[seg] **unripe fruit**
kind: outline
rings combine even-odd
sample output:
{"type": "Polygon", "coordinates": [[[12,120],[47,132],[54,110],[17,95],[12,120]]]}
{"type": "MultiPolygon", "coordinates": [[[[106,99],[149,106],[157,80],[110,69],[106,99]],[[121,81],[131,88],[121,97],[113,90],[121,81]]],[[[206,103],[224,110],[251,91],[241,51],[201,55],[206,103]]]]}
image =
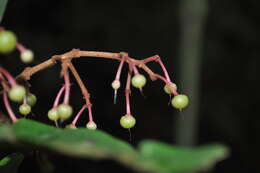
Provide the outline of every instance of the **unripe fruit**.
{"type": "Polygon", "coordinates": [[[138,88],[142,88],[146,83],[146,79],[144,75],[140,74],[136,74],[132,79],[131,82],[134,87],[138,88]]]}
{"type": "Polygon", "coordinates": [[[4,31],[1,31],[0,34],[0,53],[8,53],[14,50],[16,46],[17,40],[17,39],[14,33],[10,31],[6,31],[8,30],[4,31]]]}
{"type": "Polygon", "coordinates": [[[52,108],[52,109],[48,111],[48,118],[53,121],[55,121],[59,119],[59,115],[57,109],[58,108],[52,108]]]}
{"type": "Polygon", "coordinates": [[[19,85],[16,85],[14,86],[9,90],[8,95],[11,100],[17,102],[21,102],[26,95],[26,90],[23,86],[19,85]]]}
{"type": "Polygon", "coordinates": [[[124,128],[128,128],[127,129],[134,127],[135,123],[136,125],[136,120],[135,119],[132,115],[126,114],[126,115],[121,117],[120,121],[120,125],[124,128]]]}
{"type": "Polygon", "coordinates": [[[37,100],[36,96],[33,94],[29,94],[26,98],[27,105],[28,103],[30,106],[34,106],[36,104],[37,100]]]}
{"type": "Polygon", "coordinates": [[[34,57],[34,55],[32,51],[28,49],[26,51],[25,49],[22,53],[21,51],[21,56],[20,57],[22,62],[27,63],[29,63],[33,61],[34,57]]]}
{"type": "Polygon", "coordinates": [[[189,102],[189,98],[185,95],[177,95],[176,97],[175,95],[171,102],[173,107],[177,108],[178,109],[182,109],[188,106],[189,102]]]}
{"type": "MultiPolygon", "coordinates": [[[[164,87],[164,91],[168,94],[171,94],[172,93],[170,87],[168,87],[167,83],[164,87]]],[[[174,83],[172,83],[170,84],[173,89],[177,90],[177,85],[174,83]]]]}
{"type": "Polygon", "coordinates": [[[91,121],[87,123],[86,128],[90,130],[96,130],[97,126],[95,122],[91,121]]]}
{"type": "Polygon", "coordinates": [[[66,119],[70,118],[73,112],[73,110],[71,106],[67,104],[63,104],[59,105],[57,109],[59,117],[62,119],[66,120],[66,119]]]}
{"type": "Polygon", "coordinates": [[[65,128],[70,129],[77,129],[77,127],[75,125],[71,124],[68,125],[67,124],[65,128]]]}
{"type": "Polygon", "coordinates": [[[20,104],[19,111],[22,115],[28,115],[31,111],[31,106],[27,104],[22,104],[21,106],[20,104]]]}
{"type": "Polygon", "coordinates": [[[114,90],[116,90],[120,88],[120,81],[118,80],[114,80],[111,85],[114,90]]]}

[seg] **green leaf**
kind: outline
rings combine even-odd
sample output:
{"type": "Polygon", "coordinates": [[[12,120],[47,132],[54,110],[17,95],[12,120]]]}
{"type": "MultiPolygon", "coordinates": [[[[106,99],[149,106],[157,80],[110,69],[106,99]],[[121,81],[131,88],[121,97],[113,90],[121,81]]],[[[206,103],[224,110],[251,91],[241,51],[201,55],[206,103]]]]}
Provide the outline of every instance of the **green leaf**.
{"type": "Polygon", "coordinates": [[[132,147],[126,143],[115,138],[101,131],[97,130],[88,130],[85,128],[80,128],[76,130],[72,129],[63,129],[57,128],[40,123],[30,120],[23,119],[12,125],[12,129],[5,125],[2,128],[0,125],[0,143],[4,138],[6,142],[15,142],[20,144],[33,146],[39,148],[44,148],[58,152],[64,154],[71,156],[83,157],[87,157],[95,159],[103,159],[108,158],[117,160],[120,162],[127,162],[130,160],[134,160],[137,155],[136,151],[132,147]]]}
{"type": "Polygon", "coordinates": [[[3,173],[16,173],[18,169],[19,166],[23,160],[24,157],[23,154],[19,153],[14,153],[12,154],[11,154],[7,156],[0,160],[0,172],[3,173]]]}
{"type": "Polygon", "coordinates": [[[45,149],[69,156],[96,159],[112,159],[134,169],[153,172],[168,173],[176,173],[205,170],[213,167],[217,161],[224,159],[228,156],[228,150],[225,146],[219,145],[210,145],[194,148],[193,149],[187,148],[177,147],[154,141],[144,141],[139,145],[138,150],[126,143],[99,130],[93,131],[85,128],[73,129],[65,129],[57,128],[33,121],[23,119],[12,125],[4,124],[6,125],[0,125],[0,143],[3,147],[7,143],[16,146],[23,147],[29,149],[36,149],[38,150],[45,149]]]}
{"type": "Polygon", "coordinates": [[[216,162],[222,160],[228,156],[228,149],[224,146],[219,144],[215,144],[194,148],[193,149],[189,148],[180,147],[176,147],[162,143],[153,141],[144,141],[139,145],[139,149],[141,154],[140,162],[144,169],[162,173],[172,173],[170,172],[178,173],[196,171],[206,170],[214,166],[216,162]]]}
{"type": "Polygon", "coordinates": [[[3,18],[7,3],[8,3],[8,0],[0,0],[0,24],[3,18]]]}

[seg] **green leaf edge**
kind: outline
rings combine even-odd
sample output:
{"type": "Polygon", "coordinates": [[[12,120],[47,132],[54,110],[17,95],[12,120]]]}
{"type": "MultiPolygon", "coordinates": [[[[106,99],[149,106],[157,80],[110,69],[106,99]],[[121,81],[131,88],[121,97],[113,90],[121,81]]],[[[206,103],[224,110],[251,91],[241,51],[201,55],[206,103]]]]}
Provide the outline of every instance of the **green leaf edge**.
{"type": "Polygon", "coordinates": [[[9,0],[0,0],[0,22],[1,24],[4,14],[8,1],[9,0]]]}
{"type": "MultiPolygon", "coordinates": [[[[136,150],[131,146],[125,142],[117,139],[99,130],[93,131],[81,128],[75,130],[73,129],[60,129],[31,120],[23,119],[12,125],[0,125],[0,143],[4,141],[9,142],[10,144],[19,142],[19,145],[25,146],[29,144],[32,147],[48,149],[68,156],[89,158],[94,159],[112,159],[134,169],[154,172],[167,173],[176,173],[190,171],[206,170],[211,168],[219,161],[224,159],[229,156],[229,151],[226,146],[219,144],[214,144],[198,147],[191,149],[190,148],[178,147],[163,143],[150,140],[143,141],[138,145],[138,149],[136,150]],[[49,130],[53,138],[58,138],[59,134],[68,135],[67,137],[72,137],[77,135],[75,134],[87,134],[95,138],[95,136],[101,137],[101,142],[105,137],[106,141],[111,141],[109,147],[107,148],[101,145],[96,148],[90,141],[77,147],[93,147],[93,153],[85,152],[76,152],[75,147],[66,144],[74,144],[70,141],[64,144],[59,143],[57,140],[48,144],[44,143],[44,139],[34,140],[32,136],[28,136],[25,132],[37,126],[40,126],[49,130]],[[179,152],[183,155],[192,156],[197,154],[198,156],[203,155],[206,159],[205,163],[198,163],[199,166],[195,165],[191,165],[185,168],[185,166],[178,168],[171,167],[172,164],[168,161],[171,156],[164,156],[160,154],[161,151],[156,150],[166,150],[166,153],[179,152]],[[117,146],[116,151],[110,151],[109,148],[115,145],[117,146]],[[169,166],[168,168],[160,166],[161,163],[169,166]],[[4,130],[5,134],[1,134],[4,130]],[[100,149],[101,147],[101,151],[97,151],[100,149]]],[[[45,138],[48,142],[48,137],[45,138]]]]}

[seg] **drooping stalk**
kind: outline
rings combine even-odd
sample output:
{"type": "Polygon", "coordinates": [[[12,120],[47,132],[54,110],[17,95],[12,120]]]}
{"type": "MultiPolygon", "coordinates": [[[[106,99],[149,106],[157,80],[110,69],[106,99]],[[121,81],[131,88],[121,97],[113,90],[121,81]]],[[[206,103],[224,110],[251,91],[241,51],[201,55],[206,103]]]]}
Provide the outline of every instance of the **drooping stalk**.
{"type": "Polygon", "coordinates": [[[125,91],[126,105],[126,114],[131,115],[130,102],[130,95],[131,89],[130,91],[131,76],[131,72],[129,71],[128,73],[126,86],[125,91]]]}

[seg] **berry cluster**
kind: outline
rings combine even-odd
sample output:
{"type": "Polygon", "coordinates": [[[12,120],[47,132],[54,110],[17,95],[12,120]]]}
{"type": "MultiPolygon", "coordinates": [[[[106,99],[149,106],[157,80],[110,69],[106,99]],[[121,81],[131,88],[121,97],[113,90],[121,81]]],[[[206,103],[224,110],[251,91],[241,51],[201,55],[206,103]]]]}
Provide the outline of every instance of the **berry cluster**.
{"type": "Polygon", "coordinates": [[[19,107],[19,113],[25,116],[31,113],[31,108],[36,104],[37,100],[36,96],[34,94],[30,93],[28,89],[27,89],[23,86],[18,84],[11,74],[7,71],[4,68],[0,67],[0,81],[3,88],[3,101],[4,103],[8,113],[13,122],[15,122],[18,120],[17,119],[14,113],[11,108],[9,103],[9,99],[14,102],[22,104],[19,107]]]}
{"type": "MultiPolygon", "coordinates": [[[[138,68],[127,54],[123,54],[122,58],[117,71],[115,79],[112,83],[111,85],[114,90],[114,102],[116,102],[117,92],[117,91],[120,87],[120,77],[123,65],[125,62],[128,63],[128,76],[125,90],[126,104],[126,113],[125,115],[121,117],[120,122],[121,126],[128,129],[133,127],[136,123],[135,119],[132,115],[130,109],[130,100],[129,102],[130,97],[129,96],[131,91],[130,88],[130,80],[133,87],[138,88],[142,93],[142,89],[145,85],[147,81],[145,76],[139,73],[138,68]]],[[[174,96],[171,101],[172,106],[180,110],[188,106],[189,100],[187,96],[182,94],[178,94],[177,91],[177,87],[175,83],[171,82],[170,78],[166,69],[159,56],[155,55],[157,56],[150,57],[143,60],[143,64],[150,61],[154,61],[158,62],[164,73],[164,76],[159,75],[157,74],[153,74],[154,77],[159,79],[165,82],[164,90],[167,94],[171,95],[173,94],[174,96]]]]}
{"type": "MultiPolygon", "coordinates": [[[[116,103],[118,89],[120,89],[121,85],[120,81],[122,69],[125,63],[128,67],[127,79],[125,87],[125,91],[126,113],[120,118],[120,125],[124,128],[129,129],[135,126],[136,120],[131,112],[130,101],[131,86],[138,89],[142,92],[143,88],[146,84],[147,80],[145,76],[139,72],[140,67],[147,72],[151,79],[154,80],[158,79],[164,82],[164,90],[167,94],[174,96],[171,101],[172,106],[180,110],[188,106],[189,100],[187,96],[178,93],[176,84],[172,82],[166,69],[160,57],[156,55],[142,60],[137,60],[128,56],[128,54],[123,52],[119,53],[96,52],[90,51],[81,51],[77,49],[72,49],[74,50],[61,55],[55,55],[50,59],[36,66],[25,69],[18,77],[18,79],[28,80],[33,74],[50,66],[58,61],[60,61],[62,69],[61,73],[64,79],[64,84],[60,89],[56,96],[52,107],[47,114],[48,118],[58,126],[66,120],[69,120],[73,115],[73,109],[69,102],[70,98],[70,72],[73,75],[81,90],[85,103],[73,119],[66,127],[67,128],[76,129],[76,124],[83,112],[87,109],[89,119],[85,127],[90,130],[94,130],[98,127],[93,120],[92,111],[92,105],[90,99],[90,95],[81,78],[71,61],[73,59],[81,56],[104,57],[112,59],[116,59],[120,61],[119,67],[118,67],[115,78],[111,85],[114,90],[114,103],[116,103]],[[146,64],[153,61],[156,62],[160,65],[164,75],[160,75],[153,72],[146,64]]],[[[0,80],[3,90],[3,100],[8,113],[13,122],[18,121],[10,106],[7,96],[8,95],[9,99],[16,102],[22,103],[19,108],[19,112],[23,115],[27,115],[31,112],[31,108],[36,102],[36,97],[28,91],[30,90],[21,85],[17,84],[16,80],[4,69],[0,66],[0,80]]]]}
{"type": "Polygon", "coordinates": [[[7,54],[11,52],[16,48],[20,51],[20,58],[23,63],[30,63],[33,61],[34,57],[33,51],[26,48],[20,43],[17,42],[17,38],[15,34],[11,31],[3,29],[5,28],[0,28],[0,53],[3,54],[7,54]]]}

